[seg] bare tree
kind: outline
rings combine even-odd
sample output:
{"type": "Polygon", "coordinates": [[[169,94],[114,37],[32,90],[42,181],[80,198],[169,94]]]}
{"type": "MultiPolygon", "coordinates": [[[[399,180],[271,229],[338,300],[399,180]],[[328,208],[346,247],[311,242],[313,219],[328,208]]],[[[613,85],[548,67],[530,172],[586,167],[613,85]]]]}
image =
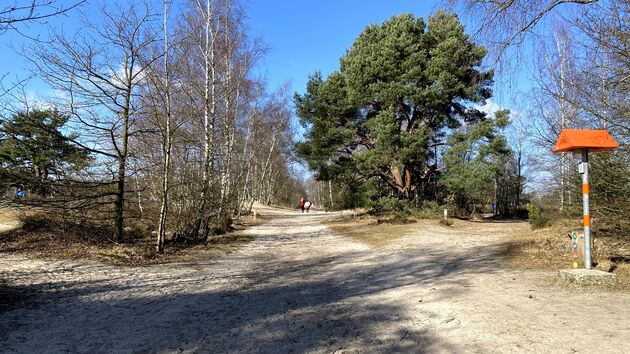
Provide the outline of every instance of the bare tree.
{"type": "MultiPolygon", "coordinates": [[[[562,129],[571,128],[576,128],[580,127],[579,112],[575,106],[569,103],[575,98],[575,84],[577,73],[576,53],[567,27],[559,21],[553,28],[551,35],[547,41],[542,40],[536,51],[538,59],[536,63],[537,70],[533,76],[537,86],[533,93],[533,101],[540,106],[539,113],[541,125],[539,141],[542,147],[552,145],[562,129]]],[[[573,160],[572,156],[561,154],[560,156],[554,155],[551,159],[551,164],[545,168],[556,174],[557,170],[557,181],[559,185],[559,210],[564,212],[566,205],[571,204],[572,192],[571,180],[574,176],[573,170],[569,165],[573,160]]]]}
{"type": "Polygon", "coordinates": [[[208,232],[207,213],[210,192],[212,184],[212,162],[214,158],[215,131],[216,115],[216,91],[218,83],[217,68],[217,37],[218,31],[216,21],[216,11],[213,0],[206,0],[205,4],[202,4],[201,0],[197,0],[197,9],[201,15],[204,38],[203,42],[197,44],[203,59],[203,127],[204,135],[203,166],[201,199],[199,211],[195,224],[193,234],[196,239],[203,222],[204,226],[204,239],[208,232]]]}
{"type": "Polygon", "coordinates": [[[442,5],[448,8],[456,10],[472,19],[476,26],[475,32],[490,46],[491,52],[497,60],[501,59],[509,47],[522,45],[527,37],[536,34],[540,23],[551,14],[562,10],[573,5],[587,5],[596,3],[600,0],[443,0],[442,5]]]}
{"type": "MultiPolygon", "coordinates": [[[[215,1],[202,3],[196,0],[181,16],[181,26],[174,31],[174,41],[169,34],[164,41],[178,44],[169,46],[169,61],[165,64],[149,66],[140,88],[141,118],[135,127],[144,133],[137,135],[132,165],[138,165],[138,173],[134,180],[144,191],[140,197],[144,201],[142,214],[150,220],[156,220],[158,243],[166,241],[171,233],[171,242],[187,239],[193,242],[206,239],[214,232],[226,231],[234,215],[239,216],[258,197],[267,201],[280,200],[275,196],[284,191],[279,188],[292,177],[288,171],[290,136],[288,121],[290,117],[288,103],[284,89],[281,101],[266,94],[265,84],[251,77],[251,70],[265,50],[258,42],[249,38],[244,23],[244,10],[232,2],[215,1]],[[170,155],[170,171],[165,175],[166,155],[170,155]],[[169,201],[164,215],[164,195],[169,201]],[[270,146],[267,138],[273,136],[270,146]],[[281,119],[276,117],[282,110],[281,119]]],[[[162,55],[165,51],[154,46],[153,53],[147,55],[148,59],[162,55]]]]}
{"type": "Polygon", "coordinates": [[[110,223],[113,217],[115,238],[121,241],[124,230],[155,233],[154,249],[161,254],[169,243],[204,241],[213,234],[229,230],[232,218],[250,210],[255,199],[267,203],[290,203],[301,191],[301,182],[292,167],[291,109],[287,85],[276,92],[268,93],[264,82],[253,77],[252,70],[265,51],[260,42],[251,38],[246,27],[244,6],[237,0],[191,0],[175,20],[170,0],[162,0],[161,11],[152,11],[148,3],[127,3],[104,7],[96,24],[84,19],[83,26],[72,37],[55,32],[51,43],[37,42],[27,54],[35,72],[48,82],[55,92],[54,105],[72,116],[68,129],[81,132],[80,136],[69,135],[68,140],[94,155],[93,163],[82,171],[80,178],[64,179],[69,194],[77,193],[79,184],[98,193],[84,193],[73,206],[78,209],[98,203],[100,215],[106,214],[110,223]]]}
{"type": "Polygon", "coordinates": [[[59,15],[64,14],[84,4],[87,0],[73,0],[69,1],[59,0],[7,0],[4,4],[0,6],[0,35],[6,31],[13,30],[20,32],[17,27],[18,24],[41,21],[59,15]]]}
{"type": "Polygon", "coordinates": [[[152,64],[152,60],[143,60],[143,53],[155,40],[150,29],[153,21],[153,17],[147,4],[139,5],[129,3],[125,5],[101,8],[102,24],[96,25],[84,19],[84,28],[70,38],[58,33],[53,34],[54,41],[49,44],[38,44],[29,53],[29,57],[37,73],[43,77],[50,85],[61,93],[59,100],[63,101],[65,108],[70,111],[74,119],[75,128],[86,131],[91,138],[78,143],[101,157],[116,187],[114,193],[114,232],[117,240],[122,240],[126,188],[127,162],[130,152],[130,140],[138,133],[135,126],[141,108],[137,99],[137,90],[143,79],[147,68],[152,64]],[[116,163],[110,164],[111,159],[116,163]]]}
{"type": "MultiPolygon", "coordinates": [[[[72,10],[79,7],[88,0],[59,1],[51,0],[6,0],[0,7],[0,35],[8,31],[15,31],[26,37],[33,37],[26,32],[17,28],[21,24],[25,24],[44,21],[49,18],[68,13],[72,10]]],[[[23,87],[24,85],[31,77],[19,79],[12,83],[5,86],[4,80],[10,73],[0,73],[0,99],[7,95],[13,90],[23,87]]]]}

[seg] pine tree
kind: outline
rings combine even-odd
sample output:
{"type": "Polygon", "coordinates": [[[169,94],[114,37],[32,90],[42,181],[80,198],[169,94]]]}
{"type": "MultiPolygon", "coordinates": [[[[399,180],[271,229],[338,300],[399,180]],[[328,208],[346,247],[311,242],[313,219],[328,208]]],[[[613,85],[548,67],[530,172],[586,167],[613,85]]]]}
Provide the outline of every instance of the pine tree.
{"type": "Polygon", "coordinates": [[[496,179],[505,173],[505,164],[511,157],[511,152],[504,137],[499,130],[509,125],[509,110],[503,110],[495,113],[495,119],[486,118],[473,125],[468,125],[453,133],[448,140],[449,149],[444,153],[444,161],[446,170],[440,181],[447,189],[453,199],[459,207],[470,212],[474,213],[477,206],[495,201],[496,193],[493,185],[496,179]]]}
{"type": "Polygon", "coordinates": [[[73,135],[64,135],[62,130],[69,118],[55,110],[34,110],[27,113],[16,114],[6,121],[0,123],[0,183],[0,187],[17,186],[28,189],[37,194],[46,195],[49,191],[49,186],[52,181],[60,179],[64,176],[83,167],[89,160],[89,155],[87,151],[71,143],[77,137],[73,135]]]}
{"type": "Polygon", "coordinates": [[[297,113],[307,131],[305,140],[295,146],[297,155],[305,160],[321,180],[340,179],[364,182],[373,178],[387,186],[396,197],[411,200],[418,192],[418,187],[437,174],[436,147],[444,145],[444,140],[449,130],[460,126],[463,121],[475,122],[485,114],[475,109],[474,103],[482,104],[491,95],[492,71],[481,71],[480,66],[486,50],[474,44],[464,32],[464,28],[455,15],[440,12],[426,21],[409,14],[392,17],[381,25],[370,25],[362,32],[348,51],[340,60],[340,69],[324,79],[319,72],[310,77],[305,95],[295,95],[297,113]]]}

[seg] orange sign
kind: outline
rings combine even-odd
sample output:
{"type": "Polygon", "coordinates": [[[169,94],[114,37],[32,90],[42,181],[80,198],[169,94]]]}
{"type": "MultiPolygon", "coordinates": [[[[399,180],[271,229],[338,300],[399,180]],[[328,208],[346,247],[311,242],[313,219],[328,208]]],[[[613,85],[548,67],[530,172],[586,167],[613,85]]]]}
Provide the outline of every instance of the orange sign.
{"type": "Polygon", "coordinates": [[[602,151],[615,149],[619,147],[619,144],[610,135],[606,130],[592,130],[570,129],[563,129],[560,134],[556,143],[552,150],[554,152],[567,152],[586,149],[590,152],[602,151]]]}

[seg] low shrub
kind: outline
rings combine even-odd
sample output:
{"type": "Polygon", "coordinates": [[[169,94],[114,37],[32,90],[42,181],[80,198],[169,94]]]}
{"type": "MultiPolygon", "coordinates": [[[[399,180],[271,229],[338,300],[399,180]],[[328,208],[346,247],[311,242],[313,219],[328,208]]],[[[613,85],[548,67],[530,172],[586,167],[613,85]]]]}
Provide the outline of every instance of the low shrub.
{"type": "Polygon", "coordinates": [[[22,224],[21,229],[29,232],[43,230],[48,230],[53,228],[55,223],[51,218],[43,214],[25,214],[20,217],[21,226],[22,224]]]}
{"type": "Polygon", "coordinates": [[[435,219],[443,217],[443,212],[444,206],[440,206],[437,202],[431,201],[423,200],[415,207],[417,208],[413,213],[414,216],[420,219],[435,219]]]}
{"type": "Polygon", "coordinates": [[[22,215],[20,219],[22,231],[36,233],[49,233],[60,239],[64,239],[68,240],[72,239],[84,241],[90,243],[98,243],[111,240],[113,233],[113,228],[109,224],[102,222],[96,222],[85,220],[71,220],[56,214],[48,213],[30,213],[22,215]]]}
{"type": "Polygon", "coordinates": [[[544,227],[548,225],[550,220],[548,216],[535,204],[530,202],[526,207],[527,209],[528,219],[532,229],[536,229],[544,227]]]}
{"type": "Polygon", "coordinates": [[[405,217],[411,215],[411,209],[408,201],[404,200],[394,197],[382,197],[377,200],[370,202],[371,214],[380,215],[386,214],[389,215],[394,215],[400,217],[405,217]]]}
{"type": "Polygon", "coordinates": [[[516,218],[521,219],[527,219],[528,217],[528,209],[526,208],[518,207],[520,208],[516,209],[513,216],[516,218]]]}

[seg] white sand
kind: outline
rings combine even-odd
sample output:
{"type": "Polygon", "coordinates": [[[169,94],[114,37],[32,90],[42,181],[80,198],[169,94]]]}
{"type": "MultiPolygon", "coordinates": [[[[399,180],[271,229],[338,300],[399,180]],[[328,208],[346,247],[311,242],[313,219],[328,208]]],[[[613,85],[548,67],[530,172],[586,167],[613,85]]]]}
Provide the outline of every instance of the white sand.
{"type": "Polygon", "coordinates": [[[326,215],[263,209],[260,214],[276,214],[272,222],[249,230],[257,239],[235,253],[216,261],[194,264],[163,265],[140,268],[119,267],[92,262],[46,261],[5,254],[0,255],[0,277],[25,297],[18,306],[0,311],[0,353],[172,353],[259,353],[452,352],[619,353],[630,352],[630,294],[551,286],[547,280],[556,274],[502,269],[494,255],[497,241],[519,225],[501,224],[490,226],[481,234],[471,230],[431,226],[386,248],[371,248],[336,235],[319,223],[326,215]]]}

